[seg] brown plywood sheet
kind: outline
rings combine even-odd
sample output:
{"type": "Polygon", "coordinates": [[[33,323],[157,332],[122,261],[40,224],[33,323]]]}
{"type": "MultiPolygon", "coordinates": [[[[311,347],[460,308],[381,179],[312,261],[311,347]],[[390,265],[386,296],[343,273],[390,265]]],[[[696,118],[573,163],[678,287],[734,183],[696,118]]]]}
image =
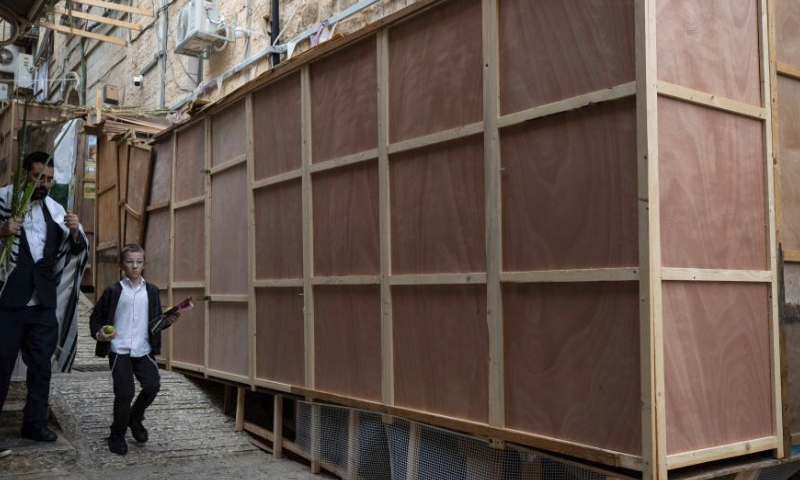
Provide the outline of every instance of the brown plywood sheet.
{"type": "Polygon", "coordinates": [[[777,61],[800,67],[800,35],[797,34],[800,32],[800,3],[795,0],[774,0],[775,9],[776,37],[776,55],[777,61]]]}
{"type": "Polygon", "coordinates": [[[395,392],[395,399],[398,406],[481,422],[488,421],[488,373],[489,359],[485,285],[449,285],[445,286],[430,286],[396,287],[392,288],[395,392]]]}
{"type": "Polygon", "coordinates": [[[667,443],[667,453],[672,454],[766,437],[773,435],[769,332],[769,284],[694,282],[667,282],[663,288],[663,313],[667,443]]]}
{"type": "Polygon", "coordinates": [[[780,166],[780,207],[782,226],[781,241],[785,249],[792,250],[800,250],[800,81],[780,76],[778,80],[778,124],[780,129],[778,150],[780,166]]]}
{"type": "Polygon", "coordinates": [[[256,290],[256,306],[257,310],[256,329],[256,378],[279,382],[299,386],[305,386],[305,373],[303,292],[302,288],[264,288],[256,290]]]}
{"type": "Polygon", "coordinates": [[[786,360],[789,366],[787,382],[786,387],[788,391],[790,423],[790,430],[792,434],[796,434],[800,433],[800,368],[797,367],[800,365],[800,323],[794,323],[789,325],[783,325],[782,328],[785,336],[786,346],[786,360]]]}
{"type": "Polygon", "coordinates": [[[313,223],[314,245],[314,275],[321,276],[376,274],[380,272],[379,248],[378,169],[376,162],[367,163],[320,173],[313,176],[313,223]]]}
{"type": "Polygon", "coordinates": [[[303,274],[302,195],[301,180],[281,183],[254,191],[256,242],[256,278],[263,279],[302,278],[303,274]]]}
{"type": "Polygon", "coordinates": [[[176,134],[176,159],[175,200],[179,202],[200,196],[205,193],[205,181],[203,171],[205,167],[205,124],[202,120],[176,134]]]}
{"type": "Polygon", "coordinates": [[[103,136],[98,137],[97,174],[97,189],[100,190],[113,184],[117,184],[118,177],[117,176],[117,149],[116,142],[109,140],[103,136]]]}
{"type": "Polygon", "coordinates": [[[641,455],[641,412],[639,322],[639,287],[637,282],[592,282],[588,283],[506,284],[503,288],[506,414],[508,428],[634,455],[641,455]]]}
{"type": "Polygon", "coordinates": [[[125,243],[141,243],[143,239],[143,220],[146,213],[146,203],[149,186],[151,169],[151,151],[147,149],[131,146],[129,150],[129,165],[127,179],[127,205],[134,213],[127,209],[125,213],[125,243]]]}
{"type": "Polygon", "coordinates": [[[389,65],[390,141],[395,142],[478,122],[482,119],[483,89],[482,80],[481,5],[479,0],[457,0],[445,3],[389,30],[389,65]]]}
{"type": "Polygon", "coordinates": [[[375,39],[373,37],[339,51],[336,55],[311,64],[312,159],[314,163],[377,148],[377,56],[375,39]]]}
{"type": "Polygon", "coordinates": [[[247,167],[243,164],[214,175],[211,184],[212,195],[211,202],[211,253],[210,290],[212,294],[246,294],[248,285],[248,244],[247,167]]]}
{"type": "Polygon", "coordinates": [[[170,229],[170,214],[167,209],[149,213],[145,238],[143,246],[147,252],[146,257],[147,265],[144,277],[150,282],[164,288],[169,287],[170,229]]]}
{"type": "MultiPolygon", "coordinates": [[[[176,303],[191,295],[196,308],[182,314],[178,322],[172,326],[169,330],[173,336],[173,360],[199,366],[205,366],[205,303],[199,300],[204,297],[204,291],[200,289],[175,289],[172,294],[176,303]]],[[[165,302],[164,309],[169,306],[165,302]]]]}
{"type": "Polygon", "coordinates": [[[172,136],[170,136],[155,144],[152,153],[152,162],[153,166],[152,183],[149,196],[149,205],[155,205],[170,200],[171,196],[172,167],[173,157],[173,145],[172,136]]]}
{"type": "Polygon", "coordinates": [[[209,316],[209,350],[208,367],[212,369],[245,376],[249,375],[249,352],[248,307],[247,303],[221,302],[211,302],[209,316]]]}
{"type": "Polygon", "coordinates": [[[636,111],[634,98],[615,102],[602,104],[526,123],[501,131],[502,190],[503,266],[505,271],[622,267],[638,266],[638,213],[636,111]]]}
{"type": "Polygon", "coordinates": [[[485,270],[484,180],[483,169],[483,148],[482,137],[477,136],[457,141],[392,156],[390,162],[392,270],[394,274],[446,272],[479,272],[485,270]]]}
{"type": "Polygon", "coordinates": [[[500,3],[500,108],[503,115],[633,81],[635,77],[634,0],[620,0],[585,2],[573,2],[558,0],[505,0],[500,3]]]}
{"type": "Polygon", "coordinates": [[[117,241],[119,238],[119,215],[117,189],[111,188],[97,196],[98,220],[98,224],[96,227],[98,240],[98,244],[101,244],[112,241],[117,241]]]}
{"type": "Polygon", "coordinates": [[[302,159],[300,88],[300,74],[296,73],[253,93],[254,159],[255,179],[258,180],[301,168],[301,157],[302,159]]]}
{"type": "Polygon", "coordinates": [[[380,287],[376,285],[362,285],[360,286],[335,286],[315,287],[314,293],[315,311],[314,335],[315,357],[315,389],[352,397],[378,401],[381,397],[381,334],[380,287]]]}
{"type": "Polygon", "coordinates": [[[180,209],[175,211],[175,240],[174,281],[203,281],[205,276],[205,261],[204,246],[205,232],[204,227],[205,209],[203,204],[180,209]]]}
{"type": "Polygon", "coordinates": [[[221,165],[247,152],[247,137],[245,121],[245,102],[242,100],[218,113],[211,117],[212,139],[212,166],[221,165]]]}
{"type": "Polygon", "coordinates": [[[128,177],[131,145],[125,139],[117,144],[117,154],[119,178],[117,183],[120,201],[127,201],[128,183],[126,180],[128,177]]]}
{"type": "Polygon", "coordinates": [[[756,105],[761,105],[759,56],[758,1],[704,0],[657,0],[657,51],[659,79],[691,88],[756,105]]]}
{"type": "Polygon", "coordinates": [[[677,267],[759,270],[768,269],[767,256],[764,158],[763,153],[763,125],[758,121],[661,97],[659,101],[659,167],[661,202],[662,257],[664,266],[677,267]]]}

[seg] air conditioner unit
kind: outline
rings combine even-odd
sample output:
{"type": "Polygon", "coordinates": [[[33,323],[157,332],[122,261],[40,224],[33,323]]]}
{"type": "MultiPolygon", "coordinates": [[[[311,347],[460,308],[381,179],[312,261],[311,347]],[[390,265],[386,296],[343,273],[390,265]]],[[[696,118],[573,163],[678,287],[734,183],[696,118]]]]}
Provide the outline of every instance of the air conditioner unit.
{"type": "Polygon", "coordinates": [[[224,44],[227,40],[225,36],[225,27],[222,22],[219,12],[218,0],[211,1],[205,0],[192,0],[180,10],[177,24],[175,53],[192,56],[204,56],[210,47],[224,44]]]}
{"type": "Polygon", "coordinates": [[[17,67],[15,71],[15,86],[17,90],[32,90],[34,81],[33,72],[33,56],[28,54],[19,54],[17,57],[17,67]]]}
{"type": "Polygon", "coordinates": [[[12,44],[0,47],[0,72],[11,73],[15,73],[17,66],[17,58],[20,53],[19,48],[15,45],[12,44]]]}

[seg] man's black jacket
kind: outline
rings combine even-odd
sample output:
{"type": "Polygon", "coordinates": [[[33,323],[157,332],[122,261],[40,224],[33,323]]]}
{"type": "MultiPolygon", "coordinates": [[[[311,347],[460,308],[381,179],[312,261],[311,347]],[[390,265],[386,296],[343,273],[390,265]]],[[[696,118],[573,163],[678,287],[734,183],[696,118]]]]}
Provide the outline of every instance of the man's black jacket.
{"type": "MultiPolygon", "coordinates": [[[[92,337],[96,339],[98,331],[105,325],[113,325],[115,314],[122,291],[122,287],[119,282],[115,282],[104,291],[101,297],[96,304],[90,316],[90,332],[92,337]]],[[[154,284],[146,283],[146,289],[148,297],[148,323],[160,315],[162,310],[158,288],[154,284]]],[[[148,338],[151,348],[151,354],[155,356],[160,354],[161,346],[161,333],[153,335],[148,327],[148,338]]],[[[110,342],[97,342],[95,353],[97,357],[106,357],[110,348],[110,342]]]]}

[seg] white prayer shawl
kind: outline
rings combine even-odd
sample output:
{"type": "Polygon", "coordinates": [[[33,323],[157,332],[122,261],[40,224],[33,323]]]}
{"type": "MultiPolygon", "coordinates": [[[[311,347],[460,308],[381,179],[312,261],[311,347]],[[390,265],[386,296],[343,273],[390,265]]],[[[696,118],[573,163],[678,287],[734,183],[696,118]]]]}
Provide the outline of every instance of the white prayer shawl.
{"type": "MultiPolygon", "coordinates": [[[[64,239],[59,249],[56,265],[57,298],[56,315],[59,327],[58,344],[53,359],[53,371],[69,372],[75,357],[78,331],[77,312],[77,304],[81,281],[88,257],[88,240],[81,226],[80,235],[85,247],[77,254],[72,254],[69,231],[64,223],[65,211],[62,206],[49,197],[45,197],[44,202],[53,220],[62,230],[64,239]]],[[[0,293],[1,297],[7,280],[15,268],[20,236],[16,235],[14,239],[9,265],[4,261],[0,263],[0,280],[3,284],[0,293]]],[[[0,223],[7,221],[11,214],[12,192],[13,186],[0,187],[0,223]]],[[[24,363],[20,360],[14,375],[21,376],[25,375],[24,363]]],[[[0,252],[5,245],[5,237],[0,237],[0,252]]]]}

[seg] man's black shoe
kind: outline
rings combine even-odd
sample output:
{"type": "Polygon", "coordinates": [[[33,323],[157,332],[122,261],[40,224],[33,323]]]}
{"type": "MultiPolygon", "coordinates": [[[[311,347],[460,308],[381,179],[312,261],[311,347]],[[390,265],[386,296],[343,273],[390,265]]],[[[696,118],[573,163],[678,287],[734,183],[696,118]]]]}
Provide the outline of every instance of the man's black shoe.
{"type": "Polygon", "coordinates": [[[41,427],[23,427],[21,430],[21,436],[24,438],[40,442],[55,442],[58,438],[57,434],[47,427],[43,426],[41,427]]]}
{"type": "Polygon", "coordinates": [[[147,442],[149,437],[147,429],[143,426],[142,420],[139,420],[131,418],[129,425],[133,437],[137,442],[142,443],[147,442]]]}
{"type": "Polygon", "coordinates": [[[0,458],[3,458],[12,454],[11,450],[9,449],[0,448],[0,458]]]}
{"type": "Polygon", "coordinates": [[[113,453],[120,455],[126,455],[128,451],[128,446],[124,438],[125,437],[115,436],[113,435],[107,438],[108,442],[109,450],[113,453]]]}

